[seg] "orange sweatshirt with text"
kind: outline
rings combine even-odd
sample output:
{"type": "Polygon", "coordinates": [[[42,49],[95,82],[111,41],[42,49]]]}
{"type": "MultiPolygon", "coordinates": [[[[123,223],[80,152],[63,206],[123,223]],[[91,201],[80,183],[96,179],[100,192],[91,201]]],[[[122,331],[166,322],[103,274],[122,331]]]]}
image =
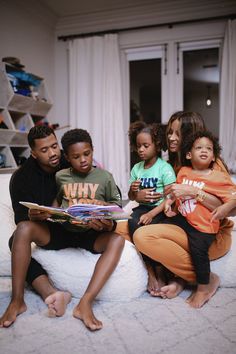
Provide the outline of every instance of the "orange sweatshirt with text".
{"type": "MultiPolygon", "coordinates": [[[[193,186],[201,189],[206,192],[216,196],[224,203],[232,199],[236,199],[236,185],[232,181],[229,175],[223,172],[216,170],[210,170],[208,174],[199,175],[199,172],[195,172],[191,167],[182,167],[178,173],[176,182],[179,184],[185,184],[193,186]]],[[[205,233],[218,233],[220,221],[216,220],[211,223],[211,211],[206,207],[194,198],[187,196],[176,201],[179,212],[183,215],[192,226],[198,230],[205,233]]]]}

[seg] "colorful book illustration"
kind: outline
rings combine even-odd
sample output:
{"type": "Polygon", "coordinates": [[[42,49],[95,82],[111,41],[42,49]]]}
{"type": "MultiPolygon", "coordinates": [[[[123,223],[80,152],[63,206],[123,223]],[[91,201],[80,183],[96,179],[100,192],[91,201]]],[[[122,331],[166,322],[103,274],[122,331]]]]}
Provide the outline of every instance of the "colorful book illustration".
{"type": "Polygon", "coordinates": [[[120,207],[116,205],[107,205],[83,204],[79,204],[73,205],[65,209],[58,207],[51,207],[47,206],[39,205],[35,203],[20,201],[19,203],[25,206],[30,209],[34,209],[43,211],[47,212],[52,215],[52,219],[55,221],[59,221],[61,222],[66,221],[79,223],[83,224],[93,219],[104,219],[121,220],[125,220],[131,217],[120,207]]]}

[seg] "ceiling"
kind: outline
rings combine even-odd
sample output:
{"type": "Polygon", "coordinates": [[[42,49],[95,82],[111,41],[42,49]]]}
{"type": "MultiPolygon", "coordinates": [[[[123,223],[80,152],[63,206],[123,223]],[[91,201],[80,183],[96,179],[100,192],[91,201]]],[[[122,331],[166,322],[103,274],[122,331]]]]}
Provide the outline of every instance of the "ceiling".
{"type": "MultiPolygon", "coordinates": [[[[98,13],[106,11],[113,11],[123,8],[131,10],[145,3],[146,6],[152,4],[159,5],[163,4],[168,5],[168,0],[38,0],[39,3],[59,18],[65,18],[76,17],[76,15],[86,15],[92,13],[98,13]]],[[[210,50],[209,52],[205,50],[203,51],[197,51],[189,52],[186,56],[185,75],[185,79],[191,87],[193,80],[196,84],[205,82],[213,84],[218,84],[219,80],[218,51],[210,50]]],[[[201,0],[199,0],[200,4],[201,0]]]]}
{"type": "MultiPolygon", "coordinates": [[[[120,8],[129,7],[134,7],[137,5],[141,5],[145,2],[142,0],[39,0],[40,3],[53,12],[56,16],[60,17],[76,15],[80,14],[84,14],[92,12],[97,12],[109,10],[115,10],[120,8]]],[[[144,5],[156,3],[156,0],[146,0],[144,5]]]]}

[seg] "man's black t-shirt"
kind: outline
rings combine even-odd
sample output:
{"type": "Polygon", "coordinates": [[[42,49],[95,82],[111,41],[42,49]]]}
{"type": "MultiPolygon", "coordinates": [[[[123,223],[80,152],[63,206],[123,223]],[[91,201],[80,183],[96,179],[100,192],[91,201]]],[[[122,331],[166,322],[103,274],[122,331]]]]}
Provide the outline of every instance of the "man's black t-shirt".
{"type": "Polygon", "coordinates": [[[19,205],[19,201],[26,201],[48,206],[52,205],[52,203],[56,196],[56,187],[55,174],[58,170],[69,167],[69,165],[62,153],[60,164],[55,172],[50,174],[42,170],[35,159],[31,155],[27,160],[19,169],[15,171],[11,178],[10,183],[10,192],[15,218],[15,224],[19,223],[20,221],[29,220],[28,215],[28,208],[20,204],[19,205]]]}

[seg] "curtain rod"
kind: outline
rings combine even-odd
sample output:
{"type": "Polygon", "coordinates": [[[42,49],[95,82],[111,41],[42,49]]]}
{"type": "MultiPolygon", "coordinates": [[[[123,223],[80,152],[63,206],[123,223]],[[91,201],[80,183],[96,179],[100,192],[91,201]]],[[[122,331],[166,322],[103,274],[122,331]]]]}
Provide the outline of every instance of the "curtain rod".
{"type": "Polygon", "coordinates": [[[230,15],[226,15],[215,17],[205,18],[201,19],[187,20],[183,21],[169,22],[162,24],[157,24],[141,26],[132,27],[128,28],[114,29],[95,32],[90,32],[86,33],[76,34],[62,36],[58,36],[58,40],[64,41],[71,40],[78,38],[83,38],[93,36],[102,36],[102,35],[118,33],[128,31],[139,30],[148,29],[167,26],[168,28],[172,28],[173,26],[178,25],[192,23],[208,21],[212,21],[226,19],[230,19],[232,20],[236,18],[236,14],[232,14],[230,15]]]}

